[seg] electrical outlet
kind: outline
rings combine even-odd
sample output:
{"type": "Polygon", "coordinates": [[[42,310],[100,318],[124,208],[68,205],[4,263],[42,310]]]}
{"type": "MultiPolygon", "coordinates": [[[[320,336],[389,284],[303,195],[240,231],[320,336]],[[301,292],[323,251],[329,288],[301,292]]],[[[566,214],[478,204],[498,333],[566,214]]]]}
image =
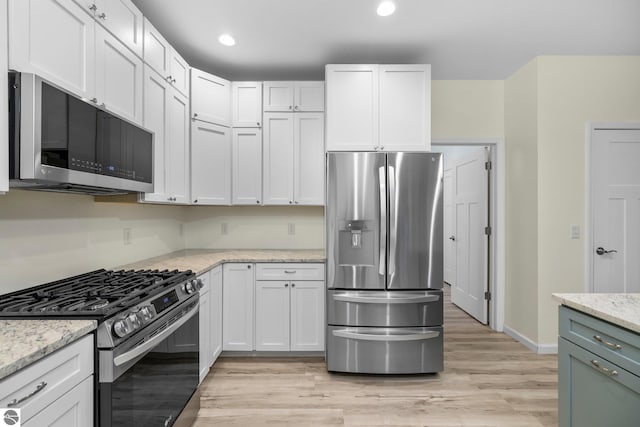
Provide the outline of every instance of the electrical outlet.
{"type": "Polygon", "coordinates": [[[228,224],[226,223],[221,223],[221,234],[224,235],[228,235],[228,224]]]}
{"type": "Polygon", "coordinates": [[[570,238],[573,239],[579,239],[580,237],[580,227],[579,225],[573,224],[570,228],[570,238]]]}
{"type": "Polygon", "coordinates": [[[131,243],[131,235],[132,231],[131,228],[123,228],[123,244],[126,245],[130,245],[131,243]]]}
{"type": "Polygon", "coordinates": [[[290,235],[294,235],[296,234],[295,227],[295,223],[288,223],[288,234],[290,235]]]}

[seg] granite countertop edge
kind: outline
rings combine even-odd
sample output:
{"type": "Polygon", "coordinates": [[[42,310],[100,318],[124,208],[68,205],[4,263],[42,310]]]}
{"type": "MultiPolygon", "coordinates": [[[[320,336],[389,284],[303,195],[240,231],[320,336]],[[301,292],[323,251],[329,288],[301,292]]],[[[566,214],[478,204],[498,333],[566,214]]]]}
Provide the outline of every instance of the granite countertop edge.
{"type": "Polygon", "coordinates": [[[627,294],[613,293],[553,293],[552,297],[563,305],[574,309],[640,334],[640,293],[627,294]]]}
{"type": "Polygon", "coordinates": [[[96,320],[57,320],[7,319],[9,320],[0,320],[0,345],[2,349],[0,353],[0,381],[27,366],[44,358],[50,354],[88,334],[97,328],[96,320]]]}

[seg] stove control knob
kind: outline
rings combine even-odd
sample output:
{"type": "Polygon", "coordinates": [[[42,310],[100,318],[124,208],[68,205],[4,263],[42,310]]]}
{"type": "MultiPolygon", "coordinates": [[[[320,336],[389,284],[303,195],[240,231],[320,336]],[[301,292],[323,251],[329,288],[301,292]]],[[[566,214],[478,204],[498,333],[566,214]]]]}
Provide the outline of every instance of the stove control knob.
{"type": "Polygon", "coordinates": [[[140,309],[139,313],[142,317],[143,322],[146,322],[152,319],[154,316],[150,306],[145,306],[140,309]]]}
{"type": "Polygon", "coordinates": [[[139,313],[132,313],[127,316],[127,319],[132,327],[132,331],[133,330],[139,329],[142,324],[141,319],[138,314],[139,313]]]}
{"type": "Polygon", "coordinates": [[[196,285],[197,285],[197,289],[202,289],[204,285],[202,280],[200,279],[195,279],[196,285]]]}
{"type": "Polygon", "coordinates": [[[126,319],[121,319],[116,321],[113,325],[113,333],[117,336],[121,338],[125,336],[132,331],[132,330],[126,319]]]}
{"type": "Polygon", "coordinates": [[[187,282],[185,286],[187,294],[191,294],[197,291],[196,285],[194,280],[187,282]]]}

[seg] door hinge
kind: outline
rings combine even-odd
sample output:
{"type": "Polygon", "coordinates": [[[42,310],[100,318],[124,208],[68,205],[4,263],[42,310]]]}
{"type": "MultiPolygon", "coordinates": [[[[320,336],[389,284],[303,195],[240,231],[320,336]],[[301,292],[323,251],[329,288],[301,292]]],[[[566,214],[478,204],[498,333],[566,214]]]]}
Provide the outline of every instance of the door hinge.
{"type": "Polygon", "coordinates": [[[485,161],[485,169],[487,170],[491,170],[492,168],[492,163],[491,161],[487,161],[486,163],[485,161]]]}
{"type": "Polygon", "coordinates": [[[488,291],[484,293],[484,299],[487,300],[491,300],[491,292],[488,291]]]}
{"type": "Polygon", "coordinates": [[[485,233],[488,237],[489,236],[492,234],[492,230],[491,226],[487,226],[486,228],[485,226],[485,233]]]}

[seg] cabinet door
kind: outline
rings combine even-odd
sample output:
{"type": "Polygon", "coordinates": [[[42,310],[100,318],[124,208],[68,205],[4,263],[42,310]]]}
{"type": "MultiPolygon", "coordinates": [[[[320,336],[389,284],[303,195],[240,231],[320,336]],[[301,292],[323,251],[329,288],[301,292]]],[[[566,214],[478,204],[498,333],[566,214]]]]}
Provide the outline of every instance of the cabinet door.
{"type": "Polygon", "coordinates": [[[286,81],[265,81],[263,84],[263,112],[292,112],[294,107],[294,82],[286,81]]]}
{"type": "MultiPolygon", "coordinates": [[[[8,179],[8,156],[8,108],[7,103],[8,95],[7,91],[8,87],[7,73],[0,73],[0,101],[0,194],[9,190],[8,179]]],[[[8,56],[7,31],[0,31],[0,70],[8,70],[8,56]]],[[[0,0],[0,28],[7,28],[7,0],[0,0]]]]}
{"type": "Polygon", "coordinates": [[[140,201],[155,202],[166,202],[168,198],[166,182],[167,177],[165,161],[165,146],[168,114],[167,109],[168,98],[170,89],[168,82],[150,67],[145,64],[144,71],[144,93],[143,126],[154,133],[154,163],[153,168],[154,176],[153,180],[154,186],[154,193],[145,193],[140,196],[140,201]]]}
{"type": "Polygon", "coordinates": [[[325,162],[324,141],[324,113],[301,113],[294,115],[294,198],[295,204],[306,205],[324,205],[325,162]]]}
{"type": "Polygon", "coordinates": [[[350,65],[326,65],[326,130],[327,150],[365,151],[377,149],[378,145],[378,65],[350,65]]]}
{"type": "Polygon", "coordinates": [[[431,115],[430,106],[430,85],[431,81],[429,65],[421,64],[417,65],[379,65],[379,144],[382,149],[389,151],[430,151],[430,119],[431,115]]]}
{"type": "Polygon", "coordinates": [[[264,113],[263,163],[263,204],[268,205],[287,205],[293,203],[294,181],[294,113],[264,113]]]}
{"type": "Polygon", "coordinates": [[[296,81],[294,84],[294,110],[302,112],[320,112],[324,111],[324,102],[325,98],[324,83],[323,81],[296,81]]]}
{"type": "Polygon", "coordinates": [[[26,422],[21,425],[24,427],[84,427],[93,425],[93,416],[94,394],[93,375],[91,375],[50,405],[31,418],[26,422]]]}
{"type": "Polygon", "coordinates": [[[211,280],[210,295],[211,315],[210,334],[212,353],[211,365],[213,364],[222,351],[223,335],[223,301],[222,297],[223,293],[223,275],[222,266],[219,266],[210,271],[211,280]]]}
{"type": "Polygon", "coordinates": [[[203,287],[200,291],[199,306],[200,304],[199,313],[199,381],[202,382],[208,372],[212,362],[211,332],[210,328],[211,322],[211,305],[209,275],[208,272],[198,277],[203,281],[203,287]]]}
{"type": "Polygon", "coordinates": [[[168,81],[170,66],[169,67],[171,47],[164,37],[155,29],[148,19],[144,18],[144,61],[164,78],[168,81]]]}
{"type": "Polygon", "coordinates": [[[188,203],[188,179],[189,167],[188,163],[189,159],[188,152],[189,129],[188,102],[186,98],[174,90],[169,90],[167,111],[168,113],[168,123],[167,138],[165,142],[165,159],[167,175],[166,186],[167,194],[169,194],[172,202],[181,203],[188,203]]]}
{"type": "Polygon", "coordinates": [[[97,25],[96,30],[96,92],[97,102],[104,105],[107,109],[137,124],[143,124],[143,62],[112,35],[103,28],[97,25]]]}
{"type": "Polygon", "coordinates": [[[141,59],[143,55],[143,13],[129,0],[97,0],[95,3],[97,7],[95,11],[95,19],[141,59]]]}
{"type": "Polygon", "coordinates": [[[229,263],[223,265],[223,351],[252,351],[254,347],[254,269],[252,264],[229,263]]]}
{"type": "Polygon", "coordinates": [[[559,338],[558,368],[559,372],[559,427],[598,427],[602,426],[633,427],[637,426],[640,418],[640,378],[625,370],[603,359],[563,338],[559,338]]]}
{"type": "Polygon", "coordinates": [[[169,66],[171,82],[175,89],[176,89],[185,97],[189,98],[189,64],[172,48],[170,51],[170,55],[169,66]]]}
{"type": "Polygon", "coordinates": [[[233,204],[244,205],[256,205],[261,203],[262,191],[262,137],[260,129],[241,128],[243,129],[233,129],[232,136],[232,198],[233,204]]]}
{"type": "Polygon", "coordinates": [[[256,344],[255,349],[258,351],[289,351],[289,319],[290,301],[289,282],[283,281],[256,281],[256,304],[255,319],[256,329],[255,334],[256,344]]]}
{"type": "Polygon", "coordinates": [[[262,115],[262,82],[232,82],[232,126],[237,127],[250,128],[261,127],[262,115]]]}
{"type": "Polygon", "coordinates": [[[229,81],[205,72],[192,68],[191,71],[191,98],[190,96],[192,118],[198,120],[207,122],[223,126],[231,126],[231,121],[230,117],[231,109],[231,84],[229,81]]]}
{"type": "Polygon", "coordinates": [[[325,320],[324,319],[325,306],[324,301],[325,290],[324,281],[293,281],[291,285],[291,351],[324,351],[325,320]]]}
{"type": "Polygon", "coordinates": [[[84,9],[72,0],[9,0],[9,68],[26,72],[35,73],[77,95],[88,99],[95,98],[95,23],[89,9],[84,9]]]}
{"type": "Polygon", "coordinates": [[[191,197],[192,203],[208,205],[229,205],[231,201],[231,143],[232,137],[230,128],[194,120],[191,124],[191,197]]]}

